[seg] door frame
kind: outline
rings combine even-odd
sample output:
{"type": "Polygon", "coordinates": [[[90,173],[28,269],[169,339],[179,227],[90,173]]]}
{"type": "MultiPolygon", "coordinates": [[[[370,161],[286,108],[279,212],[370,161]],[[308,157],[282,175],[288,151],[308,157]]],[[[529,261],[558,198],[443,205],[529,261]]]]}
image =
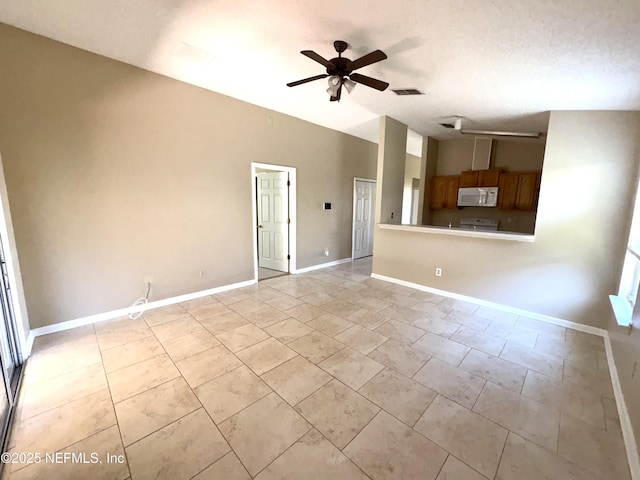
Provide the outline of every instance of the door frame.
{"type": "Polygon", "coordinates": [[[296,273],[296,232],[297,228],[296,195],[296,168],[256,162],[251,162],[251,168],[252,209],[252,224],[254,271],[254,280],[258,282],[258,253],[257,244],[258,240],[257,235],[257,210],[256,199],[257,191],[256,187],[257,169],[264,169],[289,173],[288,206],[290,224],[288,229],[289,237],[289,273],[296,273]]]}
{"type": "Polygon", "coordinates": [[[23,285],[12,221],[11,214],[2,158],[0,153],[0,234],[5,250],[5,259],[8,276],[8,280],[12,286],[11,291],[11,298],[18,344],[20,361],[24,362],[30,354],[33,341],[33,337],[30,331],[23,285]]]}
{"type": "Polygon", "coordinates": [[[7,445],[9,430],[14,416],[22,378],[24,362],[30,354],[33,341],[33,336],[28,321],[23,285],[21,279],[20,269],[9,203],[8,194],[1,154],[0,156],[0,238],[2,242],[7,277],[6,280],[10,286],[6,300],[13,314],[13,323],[6,332],[9,342],[14,341],[16,361],[13,378],[5,379],[4,365],[1,373],[4,378],[0,383],[0,388],[4,384],[8,402],[8,411],[4,424],[0,424],[0,449],[4,452],[7,445]]]}
{"type": "MultiPolygon", "coordinates": [[[[352,201],[353,205],[352,212],[352,240],[351,259],[353,262],[355,255],[355,228],[356,208],[357,196],[356,187],[357,181],[369,182],[375,184],[377,189],[377,180],[358,177],[354,177],[353,184],[353,196],[352,201]]],[[[373,205],[373,210],[372,221],[375,228],[375,205],[373,205]]],[[[376,192],[376,198],[377,196],[377,191],[376,192]]]]}

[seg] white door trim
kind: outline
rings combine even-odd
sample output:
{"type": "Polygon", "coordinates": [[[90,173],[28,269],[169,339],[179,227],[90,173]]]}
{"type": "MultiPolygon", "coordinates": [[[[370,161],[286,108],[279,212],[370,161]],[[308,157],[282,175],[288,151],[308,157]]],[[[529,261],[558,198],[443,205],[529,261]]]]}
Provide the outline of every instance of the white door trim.
{"type": "Polygon", "coordinates": [[[353,205],[352,212],[352,240],[351,259],[354,260],[355,250],[354,251],[355,243],[355,230],[354,226],[356,215],[356,200],[357,202],[356,193],[356,182],[359,181],[372,183],[377,184],[377,180],[358,177],[354,177],[353,184],[353,197],[352,201],[353,205]]]}
{"type": "Polygon", "coordinates": [[[292,273],[296,271],[296,233],[297,227],[296,204],[296,186],[297,182],[296,177],[296,168],[256,162],[251,163],[252,212],[251,225],[253,240],[254,280],[258,282],[258,261],[256,220],[257,216],[256,203],[256,187],[257,169],[266,169],[270,170],[288,172],[290,184],[289,193],[289,217],[290,221],[289,228],[289,253],[290,257],[289,268],[289,272],[292,273]]]}

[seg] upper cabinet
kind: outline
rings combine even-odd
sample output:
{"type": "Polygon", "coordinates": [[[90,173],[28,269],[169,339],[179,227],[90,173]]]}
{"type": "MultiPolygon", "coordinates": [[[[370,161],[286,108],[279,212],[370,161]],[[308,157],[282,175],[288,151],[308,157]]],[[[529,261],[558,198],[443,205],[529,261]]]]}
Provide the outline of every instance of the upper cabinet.
{"type": "Polygon", "coordinates": [[[536,206],[538,194],[540,176],[537,172],[519,173],[516,204],[516,208],[520,210],[533,210],[536,206]]]}
{"type": "Polygon", "coordinates": [[[472,187],[476,187],[478,184],[478,170],[469,170],[461,172],[460,179],[459,187],[461,188],[472,187]]]}
{"type": "Polygon", "coordinates": [[[499,187],[499,178],[501,173],[501,169],[488,169],[486,170],[471,170],[463,171],[460,176],[460,188],[471,187],[499,187]]]}
{"type": "Polygon", "coordinates": [[[500,175],[499,184],[499,190],[498,207],[505,209],[526,210],[534,210],[536,206],[540,177],[539,172],[523,172],[519,173],[505,173],[500,175]]]}
{"type": "Polygon", "coordinates": [[[516,173],[505,173],[500,176],[499,183],[498,207],[503,208],[508,208],[512,209],[515,208],[517,196],[518,179],[519,175],[516,173]]]}
{"type": "Polygon", "coordinates": [[[478,170],[478,187],[499,187],[499,178],[501,174],[502,169],[490,169],[486,170],[478,170]]]}
{"type": "Polygon", "coordinates": [[[540,172],[504,172],[500,169],[490,169],[487,170],[463,171],[460,176],[434,176],[432,180],[429,206],[432,210],[457,208],[458,188],[475,187],[498,187],[498,208],[527,211],[535,210],[537,201],[540,176],[540,172]]]}
{"type": "Polygon", "coordinates": [[[457,208],[458,189],[460,185],[460,176],[434,176],[432,182],[430,204],[430,209],[457,208]]]}

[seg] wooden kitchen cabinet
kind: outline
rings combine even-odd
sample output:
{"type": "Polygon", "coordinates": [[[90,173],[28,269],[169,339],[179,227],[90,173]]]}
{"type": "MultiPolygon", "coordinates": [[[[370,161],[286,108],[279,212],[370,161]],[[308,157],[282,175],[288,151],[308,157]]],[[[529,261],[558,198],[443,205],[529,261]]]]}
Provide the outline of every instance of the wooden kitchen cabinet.
{"type": "Polygon", "coordinates": [[[538,189],[538,180],[539,176],[537,172],[532,172],[528,173],[520,173],[518,176],[518,183],[516,203],[516,208],[520,210],[532,210],[535,208],[536,204],[538,189]]]}
{"type": "Polygon", "coordinates": [[[479,172],[477,171],[469,170],[461,172],[459,184],[459,188],[474,187],[478,186],[479,172]]]}
{"type": "Polygon", "coordinates": [[[499,180],[501,173],[501,169],[490,169],[486,170],[478,170],[478,187],[499,187],[499,180]]]}
{"type": "Polygon", "coordinates": [[[432,182],[430,205],[430,209],[457,208],[457,200],[460,176],[434,176],[432,182]]]}
{"type": "Polygon", "coordinates": [[[500,175],[499,182],[499,190],[498,207],[503,209],[526,210],[534,210],[537,199],[539,172],[522,172],[520,173],[505,173],[500,175]]]}
{"type": "Polygon", "coordinates": [[[487,170],[469,170],[461,172],[459,188],[472,187],[499,187],[499,178],[501,173],[501,169],[489,169],[487,170]]]}
{"type": "Polygon", "coordinates": [[[516,205],[518,181],[519,175],[516,173],[506,173],[501,175],[499,180],[498,203],[498,208],[510,209],[514,209],[516,205]]]}

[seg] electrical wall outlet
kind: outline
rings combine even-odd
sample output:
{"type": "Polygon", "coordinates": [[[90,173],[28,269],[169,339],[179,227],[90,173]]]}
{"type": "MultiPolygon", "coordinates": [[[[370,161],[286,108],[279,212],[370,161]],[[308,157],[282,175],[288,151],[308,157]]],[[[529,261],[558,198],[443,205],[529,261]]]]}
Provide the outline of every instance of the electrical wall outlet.
{"type": "Polygon", "coordinates": [[[207,276],[207,270],[205,269],[203,269],[199,271],[199,277],[202,278],[206,278],[207,276]]]}
{"type": "Polygon", "coordinates": [[[329,248],[327,247],[325,247],[324,252],[324,256],[329,256],[329,248]]]}
{"type": "Polygon", "coordinates": [[[435,270],[435,274],[437,277],[441,277],[442,275],[442,268],[438,267],[437,266],[435,270]]]}

